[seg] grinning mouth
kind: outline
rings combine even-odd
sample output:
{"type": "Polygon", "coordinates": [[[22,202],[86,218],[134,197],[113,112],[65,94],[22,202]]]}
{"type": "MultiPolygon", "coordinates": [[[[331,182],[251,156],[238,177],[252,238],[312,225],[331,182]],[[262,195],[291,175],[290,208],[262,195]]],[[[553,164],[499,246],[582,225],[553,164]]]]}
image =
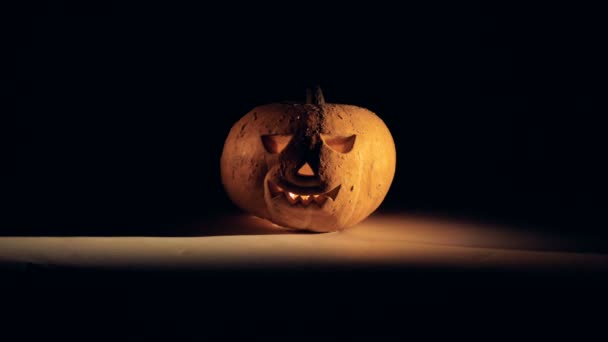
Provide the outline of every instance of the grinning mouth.
{"type": "Polygon", "coordinates": [[[331,198],[334,202],[340,189],[341,185],[339,185],[335,188],[327,192],[319,193],[310,193],[310,191],[306,191],[306,194],[295,192],[289,191],[275,184],[268,180],[268,187],[273,198],[280,196],[283,196],[287,201],[287,202],[293,206],[295,206],[299,204],[307,208],[311,203],[315,203],[318,207],[322,207],[329,197],[331,198]]]}

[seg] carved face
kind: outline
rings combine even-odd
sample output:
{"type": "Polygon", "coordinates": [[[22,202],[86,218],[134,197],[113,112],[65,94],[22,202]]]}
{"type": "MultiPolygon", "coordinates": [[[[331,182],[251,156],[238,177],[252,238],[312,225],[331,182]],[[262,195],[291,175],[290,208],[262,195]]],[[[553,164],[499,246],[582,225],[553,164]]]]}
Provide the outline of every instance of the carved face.
{"type": "Polygon", "coordinates": [[[222,180],[229,196],[240,207],[254,214],[286,227],[324,232],[342,229],[357,223],[373,212],[384,198],[392,181],[395,169],[395,151],[393,139],[385,124],[371,111],[351,105],[323,104],[272,104],[254,108],[233,126],[225,143],[221,161],[222,180]]]}

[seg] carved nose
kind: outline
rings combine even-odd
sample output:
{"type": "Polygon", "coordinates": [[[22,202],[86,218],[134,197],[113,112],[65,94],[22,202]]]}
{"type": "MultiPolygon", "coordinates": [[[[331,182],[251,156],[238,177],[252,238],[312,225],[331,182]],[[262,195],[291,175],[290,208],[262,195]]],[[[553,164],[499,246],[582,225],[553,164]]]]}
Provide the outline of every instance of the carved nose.
{"type": "Polygon", "coordinates": [[[302,176],[315,176],[315,173],[311,167],[308,163],[306,163],[297,171],[297,175],[302,176]]]}

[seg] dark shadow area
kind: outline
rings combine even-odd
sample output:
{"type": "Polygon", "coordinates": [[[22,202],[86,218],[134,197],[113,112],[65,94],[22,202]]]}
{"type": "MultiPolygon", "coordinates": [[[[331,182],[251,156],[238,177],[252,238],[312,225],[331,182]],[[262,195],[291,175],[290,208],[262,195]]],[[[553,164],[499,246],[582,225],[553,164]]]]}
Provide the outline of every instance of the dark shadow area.
{"type": "Polygon", "coordinates": [[[158,334],[155,325],[168,329],[167,337],[210,335],[241,338],[244,327],[283,340],[297,331],[299,336],[363,339],[376,340],[384,336],[387,340],[414,335],[450,339],[458,336],[485,341],[498,335],[513,341],[524,336],[542,339],[549,336],[593,339],[594,333],[603,336],[603,310],[608,303],[606,292],[608,281],[605,274],[540,272],[460,271],[441,269],[417,269],[376,268],[353,270],[332,269],[237,272],[233,270],[202,272],[112,272],[68,269],[3,272],[2,290],[11,294],[2,303],[15,319],[27,319],[28,325],[42,321],[47,324],[76,323],[81,327],[94,327],[104,321],[104,333],[118,326],[137,331],[135,335],[158,334]],[[36,316],[30,313],[36,307],[36,316]]]}

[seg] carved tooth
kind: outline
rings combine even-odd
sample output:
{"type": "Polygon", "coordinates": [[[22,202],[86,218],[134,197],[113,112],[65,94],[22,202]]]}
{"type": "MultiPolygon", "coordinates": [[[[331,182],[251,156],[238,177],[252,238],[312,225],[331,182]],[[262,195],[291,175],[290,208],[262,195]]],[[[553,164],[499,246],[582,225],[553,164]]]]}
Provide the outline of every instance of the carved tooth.
{"type": "Polygon", "coordinates": [[[315,203],[320,207],[323,205],[327,198],[323,195],[322,194],[320,195],[313,195],[315,203]]]}
{"type": "Polygon", "coordinates": [[[313,196],[309,195],[301,195],[300,198],[301,198],[301,202],[304,206],[308,206],[313,200],[313,196]]]}
{"type": "Polygon", "coordinates": [[[293,205],[297,203],[298,199],[299,196],[293,193],[289,192],[284,192],[286,198],[289,202],[289,203],[293,205]]]}

